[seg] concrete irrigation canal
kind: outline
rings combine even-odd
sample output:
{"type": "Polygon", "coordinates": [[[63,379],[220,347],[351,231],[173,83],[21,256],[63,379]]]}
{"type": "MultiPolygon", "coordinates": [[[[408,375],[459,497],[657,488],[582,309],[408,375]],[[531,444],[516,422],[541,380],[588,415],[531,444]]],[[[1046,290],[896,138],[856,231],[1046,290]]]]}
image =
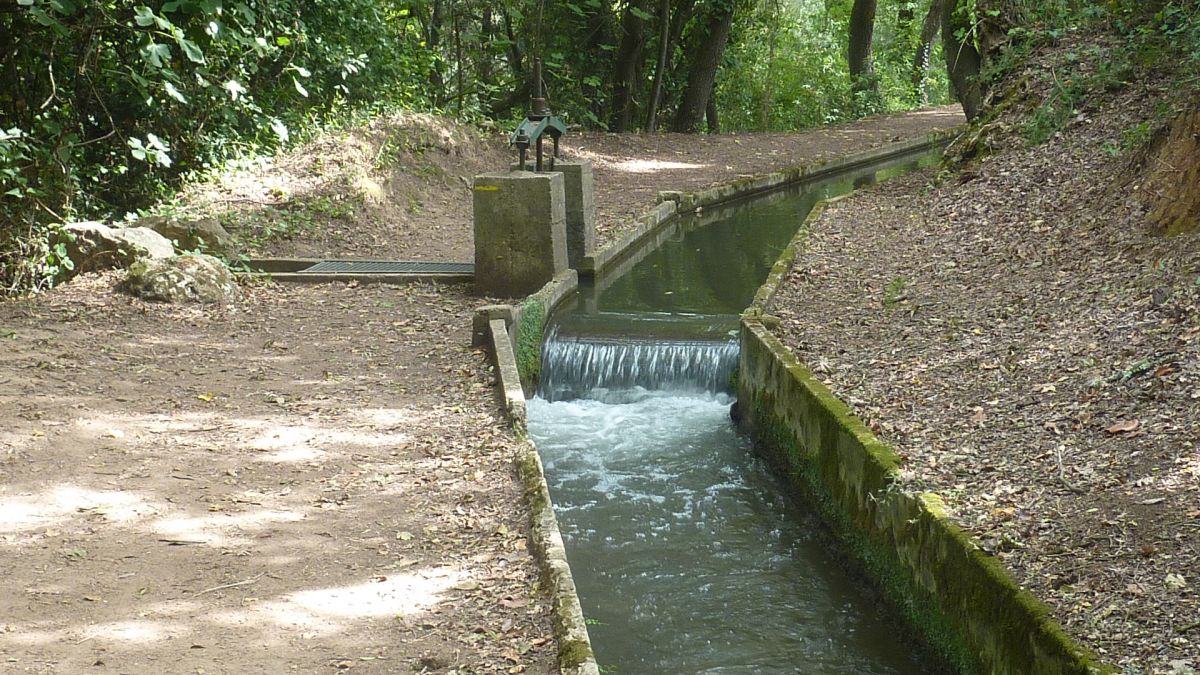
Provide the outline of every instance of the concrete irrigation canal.
{"type": "Polygon", "coordinates": [[[597,660],[604,670],[643,673],[736,672],[923,673],[938,669],[915,645],[920,642],[852,570],[838,544],[803,500],[796,498],[731,420],[739,316],[816,202],[936,159],[932,152],[805,184],[679,219],[665,233],[565,300],[548,324],[538,392],[528,403],[529,431],[541,454],[597,660]]]}

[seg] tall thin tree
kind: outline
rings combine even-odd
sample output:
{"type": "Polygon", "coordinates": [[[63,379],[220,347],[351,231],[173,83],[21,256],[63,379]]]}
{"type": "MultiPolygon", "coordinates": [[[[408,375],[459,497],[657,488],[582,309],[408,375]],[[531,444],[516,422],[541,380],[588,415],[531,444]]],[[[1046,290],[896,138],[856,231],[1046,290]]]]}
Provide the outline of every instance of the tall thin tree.
{"type": "Polygon", "coordinates": [[[933,42],[941,28],[947,0],[932,0],[922,24],[913,60],[911,78],[914,100],[921,105],[927,104],[929,99],[925,86],[926,75],[930,66],[933,42]]]}
{"type": "Polygon", "coordinates": [[[943,46],[952,92],[961,104],[968,120],[975,120],[980,113],[982,105],[982,92],[980,80],[981,58],[972,30],[972,26],[965,0],[948,0],[943,17],[942,34],[943,46]]]}
{"type": "Polygon", "coordinates": [[[645,30],[647,14],[643,6],[650,0],[629,0],[622,19],[621,38],[614,61],[613,74],[613,98],[610,128],[614,131],[621,132],[628,131],[632,123],[636,106],[636,94],[643,51],[646,40],[645,30]]]}
{"type": "Polygon", "coordinates": [[[673,131],[684,132],[696,132],[704,118],[714,87],[717,71],[724,53],[732,27],[735,11],[735,0],[714,0],[708,11],[702,32],[696,36],[692,49],[693,57],[688,73],[687,83],[672,126],[673,131]]]}
{"type": "Polygon", "coordinates": [[[661,0],[659,18],[659,44],[654,76],[647,107],[645,126],[648,131],[655,131],[657,127],[657,117],[662,91],[670,45],[671,25],[671,0],[661,0]]]}
{"type": "Polygon", "coordinates": [[[849,27],[848,61],[852,92],[857,95],[878,93],[878,83],[875,79],[873,45],[873,37],[877,4],[877,0],[854,0],[851,12],[849,27]]]}

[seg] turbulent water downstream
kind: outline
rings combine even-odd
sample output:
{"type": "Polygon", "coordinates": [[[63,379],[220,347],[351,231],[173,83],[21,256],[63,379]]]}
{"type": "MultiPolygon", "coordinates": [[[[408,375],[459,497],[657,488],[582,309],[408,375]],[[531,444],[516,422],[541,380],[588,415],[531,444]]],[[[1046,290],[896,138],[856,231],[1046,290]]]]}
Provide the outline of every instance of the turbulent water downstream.
{"type": "Polygon", "coordinates": [[[629,261],[623,273],[582,291],[571,307],[557,316],[544,346],[540,394],[529,402],[529,429],[541,453],[598,661],[606,671],[621,673],[928,673],[892,616],[845,567],[826,531],[803,502],[793,498],[730,422],[731,377],[737,365],[736,316],[750,301],[774,260],[817,200],[878,177],[873,172],[777,194],[680,223],[664,244],[629,261]]]}

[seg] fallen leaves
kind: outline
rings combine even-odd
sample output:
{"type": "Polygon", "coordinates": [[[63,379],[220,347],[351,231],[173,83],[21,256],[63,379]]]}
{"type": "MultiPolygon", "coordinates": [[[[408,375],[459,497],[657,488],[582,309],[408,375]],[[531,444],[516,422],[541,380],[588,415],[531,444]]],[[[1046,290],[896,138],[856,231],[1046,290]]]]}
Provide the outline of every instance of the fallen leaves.
{"type": "Polygon", "coordinates": [[[1166,673],[1169,660],[1190,653],[1175,633],[1176,617],[1200,615],[1200,597],[1196,593],[1200,505],[1200,287],[1196,275],[1200,238],[1168,241],[1147,233],[1137,214],[1113,192],[1115,166],[1097,150],[1150,107],[1124,98],[1088,115],[1094,122],[1034,148],[1003,135],[964,186],[926,172],[858,192],[811,224],[793,274],[782,284],[771,311],[782,318],[773,332],[904,459],[903,485],[939,493],[953,506],[956,520],[986,549],[1001,556],[1019,582],[1050,603],[1066,631],[1086,643],[1101,646],[1118,667],[1166,673]],[[881,312],[877,293],[896,277],[912,280],[906,312],[881,312]],[[1172,592],[1162,580],[1172,572],[1191,584],[1182,592],[1172,592]],[[1002,484],[1024,487],[1018,499],[1007,499],[995,489],[1002,484]]]}
{"type": "Polygon", "coordinates": [[[1119,434],[1132,432],[1138,429],[1140,425],[1140,421],[1136,419],[1129,420],[1124,420],[1113,424],[1106,429],[1107,433],[1115,435],[1119,434]]]}
{"type": "Polygon", "coordinates": [[[1182,575],[1175,573],[1168,573],[1164,580],[1164,584],[1168,589],[1176,591],[1181,591],[1189,586],[1186,580],[1182,575]]]}

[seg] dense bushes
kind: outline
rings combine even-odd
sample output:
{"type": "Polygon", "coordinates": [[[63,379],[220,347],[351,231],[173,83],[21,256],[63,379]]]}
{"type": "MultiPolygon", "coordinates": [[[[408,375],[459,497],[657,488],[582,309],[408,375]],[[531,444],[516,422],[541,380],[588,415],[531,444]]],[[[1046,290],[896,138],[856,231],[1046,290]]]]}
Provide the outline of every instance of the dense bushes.
{"type": "Polygon", "coordinates": [[[874,69],[878,93],[854,95],[847,67],[847,42],[848,2],[817,2],[767,3],[743,19],[726,58],[717,93],[723,125],[732,130],[794,130],[842,121],[872,113],[905,110],[924,103],[940,104],[950,102],[948,83],[936,43],[927,68],[914,73],[914,58],[918,49],[921,17],[929,2],[899,0],[876,17],[874,69]]]}
{"type": "Polygon", "coordinates": [[[17,6],[0,9],[0,200],[0,277],[7,288],[29,285],[56,256],[37,242],[40,227],[72,215],[103,216],[149,205],[179,174],[209,167],[237,153],[269,147],[339,110],[392,104],[425,105],[423,88],[411,73],[426,71],[430,60],[406,3],[375,0],[180,0],[162,3],[156,11],[130,0],[18,0],[17,6]]]}

